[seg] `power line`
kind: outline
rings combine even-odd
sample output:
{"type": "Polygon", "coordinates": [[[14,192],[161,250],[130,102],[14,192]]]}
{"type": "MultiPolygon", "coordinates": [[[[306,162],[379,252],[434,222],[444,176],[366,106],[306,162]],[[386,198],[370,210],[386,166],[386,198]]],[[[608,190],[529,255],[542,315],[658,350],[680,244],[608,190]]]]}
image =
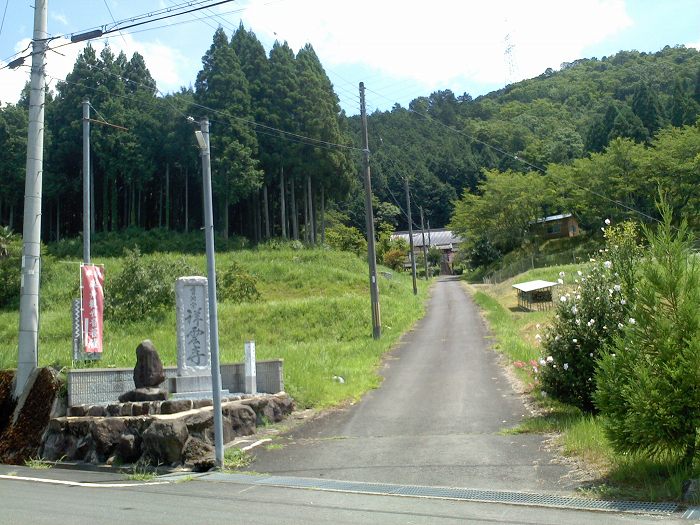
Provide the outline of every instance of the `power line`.
{"type": "MultiPolygon", "coordinates": [[[[69,41],[50,47],[46,46],[46,51],[54,51],[62,47],[79,43],[88,40],[95,40],[109,38],[110,33],[119,32],[123,35],[126,34],[133,34],[148,30],[153,30],[165,27],[169,27],[185,23],[190,23],[196,19],[178,23],[179,24],[167,24],[143,30],[139,30],[123,33],[124,30],[186,14],[195,12],[222,4],[233,2],[235,0],[220,0],[214,4],[200,5],[205,2],[203,1],[180,4],[186,7],[194,5],[199,6],[185,11],[168,14],[152,20],[142,20],[162,13],[172,11],[176,8],[166,8],[155,12],[137,16],[125,21],[136,21],[124,27],[114,27],[107,30],[107,25],[97,26],[99,28],[87,33],[71,33],[69,41]]],[[[11,68],[13,69],[23,64],[24,60],[33,56],[36,52],[32,52],[18,58],[8,63],[0,69],[11,68]]],[[[62,38],[69,38],[68,34],[50,36],[44,41],[49,42],[62,38]]],[[[237,12],[244,11],[246,8],[230,11],[237,12]]],[[[123,20],[116,25],[124,23],[123,20]]],[[[18,55],[18,52],[10,58],[18,55]]]]}
{"type": "MultiPolygon", "coordinates": [[[[116,27],[117,23],[107,2],[107,0],[103,0],[104,4],[108,11],[112,20],[116,27]]],[[[119,33],[121,37],[125,44],[126,45],[128,45],[125,38],[123,34],[122,34],[120,30],[119,33]]]]}
{"type": "Polygon", "coordinates": [[[9,0],[6,0],[5,8],[4,9],[3,13],[2,20],[0,23],[0,36],[1,36],[4,25],[6,14],[9,2],[9,0]]]}

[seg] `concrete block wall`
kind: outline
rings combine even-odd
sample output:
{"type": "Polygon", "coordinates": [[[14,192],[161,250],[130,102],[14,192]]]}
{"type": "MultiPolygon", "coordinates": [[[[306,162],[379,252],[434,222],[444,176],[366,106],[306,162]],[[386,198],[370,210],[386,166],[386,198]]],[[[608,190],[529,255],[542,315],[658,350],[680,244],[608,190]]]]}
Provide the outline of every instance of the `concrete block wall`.
{"type": "MultiPolygon", "coordinates": [[[[67,374],[68,406],[110,404],[118,402],[118,398],[121,394],[134,389],[133,374],[133,368],[71,369],[67,374]]],[[[283,360],[256,361],[257,377],[257,392],[274,394],[284,391],[283,370],[283,360]]],[[[222,388],[233,393],[240,393],[245,391],[245,363],[221,364],[222,388]]],[[[169,379],[177,377],[177,367],[165,367],[166,381],[160,386],[168,391],[169,379]]]]}

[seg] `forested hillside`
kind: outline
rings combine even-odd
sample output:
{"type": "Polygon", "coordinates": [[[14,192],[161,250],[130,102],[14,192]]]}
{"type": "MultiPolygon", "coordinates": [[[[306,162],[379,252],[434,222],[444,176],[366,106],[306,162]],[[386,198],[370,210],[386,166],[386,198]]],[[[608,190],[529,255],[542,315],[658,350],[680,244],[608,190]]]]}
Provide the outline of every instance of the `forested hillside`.
{"type": "MultiPolygon", "coordinates": [[[[363,190],[360,181],[360,118],[343,114],[331,82],[310,43],[296,52],[279,41],[267,54],[253,32],[241,26],[231,37],[217,29],[196,80],[175,94],[160,94],[140,54],[129,57],[87,47],[66,79],[58,82],[48,101],[44,190],[43,237],[46,242],[81,232],[82,99],[90,98],[93,118],[126,127],[126,131],[98,124],[92,124],[93,219],[95,232],[110,232],[130,227],[190,230],[201,226],[201,172],[193,125],[186,117],[210,118],[217,229],[224,235],[244,235],[254,242],[272,236],[317,240],[327,217],[364,229],[363,190]]],[[[700,112],[700,52],[682,47],[667,47],[654,54],[623,51],[609,57],[579,60],[476,99],[444,90],[369,116],[369,135],[377,221],[403,228],[404,177],[409,177],[414,204],[423,207],[432,228],[451,224],[467,237],[470,248],[491,244],[493,258],[519,245],[529,222],[543,214],[570,211],[578,215],[584,228],[593,228],[604,217],[624,217],[637,212],[654,215],[653,201],[659,185],[674,196],[676,209],[696,213],[700,142],[696,121],[700,112]]],[[[0,223],[20,230],[24,184],[27,96],[0,109],[0,223]]],[[[368,85],[367,101],[373,106],[385,100],[368,85]]]]}
{"type": "MultiPolygon", "coordinates": [[[[393,111],[373,114],[370,118],[370,148],[373,152],[373,174],[376,192],[380,199],[393,202],[392,193],[400,197],[402,189],[401,177],[408,175],[416,189],[416,202],[424,205],[435,226],[449,222],[453,207],[452,201],[467,189],[471,193],[482,194],[477,185],[485,179],[487,170],[526,172],[546,170],[550,164],[569,165],[575,160],[603,150],[615,138],[629,138],[635,143],[646,144],[664,127],[694,124],[700,112],[700,53],[694,49],[668,47],[654,54],[623,51],[613,56],[600,59],[585,59],[563,65],[560,71],[547,71],[538,77],[511,85],[499,91],[473,100],[468,94],[457,96],[449,90],[441,91],[413,100],[408,108],[394,107],[393,111]]],[[[560,211],[561,202],[543,203],[545,213],[560,211]]],[[[514,193],[537,188],[526,184],[514,193]]],[[[353,130],[359,128],[358,118],[352,117],[353,130]]]]}

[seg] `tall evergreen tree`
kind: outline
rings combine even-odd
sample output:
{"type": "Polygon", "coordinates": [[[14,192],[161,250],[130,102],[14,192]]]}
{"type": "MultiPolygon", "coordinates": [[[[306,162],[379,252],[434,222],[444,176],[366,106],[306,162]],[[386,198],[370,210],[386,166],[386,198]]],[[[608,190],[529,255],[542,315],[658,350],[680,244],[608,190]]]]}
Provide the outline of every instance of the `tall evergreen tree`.
{"type": "Polygon", "coordinates": [[[214,34],[212,45],[203,58],[203,69],[198,73],[195,85],[195,102],[201,106],[200,111],[205,114],[212,113],[211,138],[212,170],[216,193],[222,202],[223,232],[226,237],[229,232],[229,206],[237,203],[259,187],[261,175],[255,156],[257,152],[257,140],[248,123],[253,119],[247,81],[235,52],[229,43],[223,29],[219,28],[214,34]]]}
{"type": "Polygon", "coordinates": [[[663,123],[663,116],[659,100],[657,91],[646,82],[642,81],[637,84],[632,100],[632,110],[639,118],[648,131],[649,136],[653,136],[658,129],[662,127],[663,123]]]}
{"type": "MultiPolygon", "coordinates": [[[[339,124],[341,114],[338,99],[328,78],[313,48],[309,43],[297,53],[296,66],[302,94],[298,110],[298,120],[302,134],[318,140],[334,143],[343,143],[344,139],[339,124]]],[[[325,196],[326,190],[333,195],[338,196],[344,194],[348,188],[348,162],[345,154],[334,148],[321,148],[305,145],[302,149],[300,159],[302,171],[311,178],[314,187],[319,190],[323,187],[325,196]]]]}
{"type": "MultiPolygon", "coordinates": [[[[295,55],[286,42],[281,44],[275,41],[269,55],[269,81],[266,99],[264,118],[264,124],[292,133],[300,133],[297,111],[302,96],[295,64],[295,55]]],[[[295,199],[303,194],[299,172],[299,145],[282,135],[274,136],[267,135],[262,139],[263,149],[261,157],[266,173],[266,183],[272,185],[278,180],[278,175],[282,169],[290,186],[290,194],[293,194],[295,199]]],[[[298,208],[295,202],[289,201],[293,236],[298,238],[297,217],[296,212],[298,208]]]]}
{"type": "Polygon", "coordinates": [[[0,225],[8,225],[15,229],[20,229],[19,214],[22,209],[22,194],[25,170],[28,119],[26,111],[17,105],[8,104],[0,110],[0,149],[3,153],[0,157],[0,187],[4,188],[0,194],[0,225]]]}

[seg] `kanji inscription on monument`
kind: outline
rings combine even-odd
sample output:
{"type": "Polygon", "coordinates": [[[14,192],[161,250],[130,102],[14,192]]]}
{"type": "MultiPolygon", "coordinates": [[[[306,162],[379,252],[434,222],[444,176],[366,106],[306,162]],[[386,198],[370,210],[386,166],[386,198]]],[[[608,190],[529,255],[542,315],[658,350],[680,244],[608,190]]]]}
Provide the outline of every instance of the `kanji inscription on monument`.
{"type": "Polygon", "coordinates": [[[207,279],[203,277],[191,276],[177,279],[176,284],[176,310],[178,365],[178,376],[199,375],[210,375],[210,361],[209,321],[207,279]]]}

